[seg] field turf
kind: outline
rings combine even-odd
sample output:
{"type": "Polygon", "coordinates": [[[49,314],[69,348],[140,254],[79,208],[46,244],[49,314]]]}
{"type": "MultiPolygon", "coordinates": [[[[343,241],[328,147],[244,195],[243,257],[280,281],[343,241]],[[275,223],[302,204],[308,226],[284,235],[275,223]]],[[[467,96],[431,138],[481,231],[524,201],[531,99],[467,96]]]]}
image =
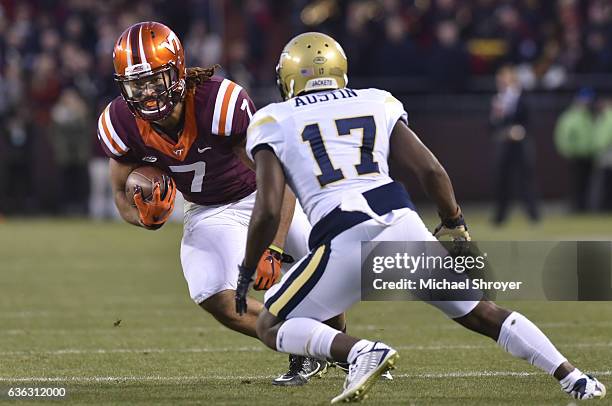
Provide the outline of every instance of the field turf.
{"type": "MultiPolygon", "coordinates": [[[[179,263],[180,225],[170,224],[157,232],[148,232],[120,223],[98,223],[75,220],[5,220],[0,227],[0,402],[7,401],[6,391],[11,387],[66,387],[69,396],[63,402],[75,404],[247,404],[251,405],[288,404],[327,404],[340,390],[345,375],[336,369],[300,388],[272,388],[270,380],[287,367],[286,356],[272,352],[254,340],[225,329],[190,301],[179,263]]],[[[438,405],[569,405],[573,401],[562,393],[554,380],[533,367],[504,353],[491,341],[461,329],[438,312],[421,303],[361,303],[349,312],[349,332],[368,338],[380,338],[399,349],[401,357],[394,381],[375,385],[367,404],[438,405]]],[[[612,303],[516,303],[510,304],[537,323],[566,355],[585,371],[593,371],[612,391],[612,303]]],[[[566,217],[551,215],[540,225],[532,227],[520,218],[501,230],[490,228],[484,215],[473,214],[468,218],[474,238],[484,240],[611,239],[612,217],[566,217]]],[[[16,404],[40,403],[45,400],[19,400],[16,404]]],[[[427,224],[434,225],[435,219],[428,215],[427,224]]],[[[609,400],[593,404],[612,404],[609,400]]]]}

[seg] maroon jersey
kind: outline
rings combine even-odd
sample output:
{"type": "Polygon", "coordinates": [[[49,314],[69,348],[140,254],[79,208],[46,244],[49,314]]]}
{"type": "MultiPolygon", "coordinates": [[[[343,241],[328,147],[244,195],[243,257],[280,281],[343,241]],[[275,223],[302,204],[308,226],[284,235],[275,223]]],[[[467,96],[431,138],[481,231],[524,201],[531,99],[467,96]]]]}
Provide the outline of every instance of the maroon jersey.
{"type": "Polygon", "coordinates": [[[255,175],[231,150],[245,139],[248,125],[255,108],[245,90],[227,79],[213,77],[186,94],[184,128],[177,142],[154,131],[149,122],[133,116],[122,97],[117,97],[105,109],[98,120],[98,138],[107,156],[123,163],[150,165],[158,167],[173,177],[179,190],[188,201],[203,205],[223,204],[236,201],[251,194],[255,189],[255,175]]]}

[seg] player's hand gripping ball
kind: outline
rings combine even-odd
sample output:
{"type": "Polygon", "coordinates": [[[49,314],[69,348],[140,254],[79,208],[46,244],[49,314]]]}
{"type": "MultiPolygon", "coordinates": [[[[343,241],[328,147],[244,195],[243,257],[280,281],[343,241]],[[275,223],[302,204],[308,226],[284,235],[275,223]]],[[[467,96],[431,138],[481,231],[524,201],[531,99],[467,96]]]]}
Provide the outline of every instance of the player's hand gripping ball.
{"type": "Polygon", "coordinates": [[[255,281],[253,286],[255,290],[266,290],[273,286],[280,277],[282,263],[291,263],[295,261],[290,255],[286,254],[278,247],[271,245],[263,254],[258,263],[256,272],[255,281]]]}
{"type": "Polygon", "coordinates": [[[176,186],[174,180],[162,171],[154,167],[146,166],[137,168],[131,172],[126,181],[126,198],[138,209],[139,215],[139,219],[142,226],[148,229],[158,229],[165,223],[173,211],[176,192],[176,186]]]}

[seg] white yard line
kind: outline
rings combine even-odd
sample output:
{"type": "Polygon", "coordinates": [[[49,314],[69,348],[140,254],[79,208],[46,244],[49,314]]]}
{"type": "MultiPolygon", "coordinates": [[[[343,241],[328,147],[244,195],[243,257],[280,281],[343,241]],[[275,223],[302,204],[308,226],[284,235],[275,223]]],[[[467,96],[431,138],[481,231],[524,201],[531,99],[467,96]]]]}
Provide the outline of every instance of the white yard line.
{"type": "Polygon", "coordinates": [[[0,356],[13,356],[36,355],[76,355],[115,354],[132,353],[136,354],[163,353],[200,353],[223,352],[260,352],[266,349],[262,346],[260,347],[233,347],[211,348],[206,347],[198,348],[169,349],[157,348],[129,349],[123,349],[119,348],[111,349],[67,349],[53,350],[31,351],[14,351],[0,352],[0,356]]]}
{"type": "Polygon", "coordinates": [[[111,311],[97,311],[75,312],[63,311],[57,310],[53,311],[43,310],[17,311],[0,311],[0,319],[5,318],[59,318],[89,317],[104,318],[113,317],[117,315],[125,315],[141,317],[143,315],[165,316],[169,315],[174,316],[178,314],[186,314],[185,309],[161,310],[122,309],[115,312],[111,311]]]}
{"type": "MultiPolygon", "coordinates": [[[[19,356],[60,355],[85,355],[108,354],[147,354],[151,353],[155,354],[172,353],[202,353],[225,352],[261,352],[266,350],[263,346],[233,347],[218,347],[180,348],[176,349],[168,348],[143,348],[139,349],[131,348],[115,348],[105,349],[101,348],[87,349],[80,349],[72,348],[52,350],[10,351],[0,351],[0,356],[19,356]]],[[[498,349],[493,343],[481,345],[446,345],[442,344],[436,345],[405,345],[395,346],[396,350],[417,351],[436,351],[459,350],[485,350],[498,349]]],[[[560,343],[556,345],[561,348],[588,348],[592,347],[603,348],[612,347],[612,342],[585,342],[579,343],[573,342],[571,343],[560,343]]]]}
{"type": "MultiPolygon", "coordinates": [[[[70,376],[62,377],[0,377],[0,382],[49,382],[72,383],[95,383],[150,382],[179,382],[183,383],[194,382],[200,382],[210,380],[257,380],[274,378],[276,376],[270,375],[257,375],[251,376],[229,375],[204,375],[202,376],[105,376],[83,377],[70,376]]],[[[545,376],[546,374],[542,372],[491,371],[470,371],[438,373],[434,372],[430,372],[403,374],[394,374],[394,378],[432,378],[436,379],[453,378],[476,378],[499,377],[516,377],[545,376]]],[[[605,371],[589,371],[596,376],[608,376],[612,375],[612,371],[607,370],[605,371]]],[[[339,374],[338,378],[343,378],[339,374]]]]}
{"type": "Polygon", "coordinates": [[[112,382],[116,383],[127,382],[197,382],[209,380],[225,380],[270,379],[277,376],[251,376],[211,375],[209,376],[120,376],[110,376],[78,377],[73,376],[63,377],[20,377],[16,378],[4,377],[0,377],[0,382],[51,382],[74,383],[97,383],[112,382]]]}
{"type": "MultiPolygon", "coordinates": [[[[467,378],[478,377],[476,378],[485,377],[514,377],[543,376],[547,374],[540,372],[525,372],[503,371],[465,371],[461,372],[434,373],[402,374],[393,374],[394,377],[401,378],[467,378]]],[[[608,376],[612,375],[612,371],[607,370],[605,371],[588,371],[588,373],[597,376],[608,376]]]]}
{"type": "Polygon", "coordinates": [[[97,328],[77,327],[69,329],[45,328],[47,327],[28,329],[8,329],[0,331],[0,335],[33,335],[37,334],[44,335],[91,335],[115,333],[121,334],[124,330],[126,334],[152,334],[169,333],[173,334],[178,333],[190,333],[194,334],[216,332],[228,332],[227,328],[222,326],[206,327],[167,327],[145,328],[123,324],[117,327],[113,327],[109,321],[107,328],[97,328]]]}

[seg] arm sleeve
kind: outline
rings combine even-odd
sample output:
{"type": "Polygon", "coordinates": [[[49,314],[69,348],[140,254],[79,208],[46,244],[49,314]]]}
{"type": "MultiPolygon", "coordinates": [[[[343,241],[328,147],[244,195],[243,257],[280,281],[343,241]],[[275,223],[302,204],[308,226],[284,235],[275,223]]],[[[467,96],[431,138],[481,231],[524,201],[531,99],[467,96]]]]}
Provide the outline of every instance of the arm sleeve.
{"type": "Polygon", "coordinates": [[[212,118],[211,133],[217,136],[225,137],[229,138],[232,144],[238,144],[244,141],[249,123],[255,111],[255,106],[245,90],[237,84],[227,79],[223,79],[216,90],[216,94],[214,97],[214,104],[212,107],[212,118]]]}
{"type": "Polygon", "coordinates": [[[241,89],[237,98],[232,119],[231,132],[231,136],[237,140],[241,141],[246,137],[249,124],[256,111],[254,104],[245,90],[241,89]]]}
{"type": "Polygon", "coordinates": [[[262,110],[253,116],[253,119],[248,128],[246,150],[250,159],[253,160],[253,154],[258,150],[263,148],[272,150],[279,159],[281,159],[283,142],[282,132],[279,124],[273,116],[262,110]]]}
{"type": "Polygon", "coordinates": [[[385,99],[385,108],[387,123],[387,127],[389,130],[389,137],[394,127],[398,120],[402,120],[408,126],[408,115],[404,108],[402,103],[392,95],[389,93],[387,93],[385,99]]]}
{"type": "Polygon", "coordinates": [[[98,119],[97,132],[98,139],[103,151],[107,157],[111,158],[123,163],[130,163],[134,161],[129,147],[128,146],[126,141],[118,134],[122,133],[119,125],[118,127],[111,103],[103,111],[98,119]]]}

